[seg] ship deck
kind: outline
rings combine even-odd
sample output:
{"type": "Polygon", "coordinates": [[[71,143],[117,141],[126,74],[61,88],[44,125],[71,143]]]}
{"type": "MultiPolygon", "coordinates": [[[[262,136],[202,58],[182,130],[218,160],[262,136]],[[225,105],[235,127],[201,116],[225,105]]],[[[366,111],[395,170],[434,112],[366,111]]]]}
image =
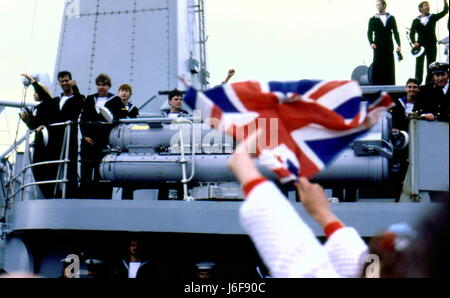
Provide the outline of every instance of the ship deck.
{"type": "MultiPolygon", "coordinates": [[[[15,231],[36,230],[85,230],[108,231],[150,232],[161,232],[240,235],[246,234],[239,224],[239,208],[242,202],[236,201],[165,201],[121,200],[59,199],[50,199],[46,200],[29,200],[15,203],[14,222],[10,228],[15,231]]],[[[372,236],[380,232],[391,223],[406,222],[413,224],[433,203],[402,203],[394,204],[390,202],[349,202],[347,203],[331,203],[332,211],[346,224],[355,227],[364,236],[372,236]]],[[[301,204],[293,202],[294,207],[307,224],[311,227],[317,236],[323,236],[323,231],[307,214],[301,204]]]]}

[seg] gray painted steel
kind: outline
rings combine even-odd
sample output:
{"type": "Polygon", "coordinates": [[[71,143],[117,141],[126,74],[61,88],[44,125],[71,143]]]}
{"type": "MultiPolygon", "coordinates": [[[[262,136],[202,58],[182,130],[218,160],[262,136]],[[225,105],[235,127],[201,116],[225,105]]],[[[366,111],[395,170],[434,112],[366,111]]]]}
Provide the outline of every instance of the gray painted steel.
{"type": "MultiPolygon", "coordinates": [[[[61,91],[57,83],[57,72],[64,70],[71,71],[80,88],[81,93],[86,94],[96,93],[95,78],[100,73],[107,73],[112,79],[111,93],[116,93],[119,86],[124,83],[130,84],[133,88],[132,100],[137,107],[157,94],[157,98],[144,108],[141,112],[158,111],[162,104],[166,100],[166,96],[158,96],[158,91],[184,88],[179,84],[178,76],[183,76],[190,80],[194,86],[200,87],[200,75],[192,73],[189,68],[189,59],[200,60],[198,13],[193,8],[197,1],[191,0],[158,0],[146,1],[80,0],[79,14],[65,13],[62,22],[57,60],[55,66],[55,76],[53,82],[53,93],[58,95],[61,91]]],[[[68,8],[66,3],[66,12],[68,8]]]]}
{"type": "MultiPolygon", "coordinates": [[[[181,181],[182,175],[180,157],[176,155],[140,154],[142,155],[123,153],[118,155],[112,154],[105,157],[102,162],[100,168],[100,173],[103,178],[115,182],[134,182],[141,183],[173,181],[181,181]]],[[[388,160],[379,156],[368,156],[364,157],[356,156],[351,149],[346,149],[332,165],[314,179],[319,182],[340,184],[345,183],[373,184],[383,182],[388,180],[388,160]]],[[[227,163],[230,155],[196,155],[194,159],[195,161],[195,173],[193,181],[202,182],[217,182],[236,181],[235,176],[228,170],[227,163]]],[[[275,179],[274,175],[269,171],[263,165],[259,165],[260,171],[269,177],[275,179]]],[[[188,176],[191,176],[192,157],[186,157],[187,161],[188,176]]]]}
{"type": "Polygon", "coordinates": [[[402,193],[400,198],[402,202],[415,201],[430,201],[429,191],[449,191],[449,124],[442,122],[431,122],[423,120],[411,120],[409,128],[410,137],[409,150],[410,161],[402,193]]]}
{"type": "Polygon", "coordinates": [[[109,143],[112,148],[117,148],[133,153],[150,153],[161,147],[168,148],[174,145],[178,145],[180,136],[179,129],[182,128],[183,141],[185,145],[187,152],[191,151],[190,147],[192,143],[192,133],[195,137],[196,153],[232,153],[234,141],[230,136],[216,130],[212,130],[207,124],[194,123],[192,130],[190,125],[168,124],[160,124],[160,128],[151,127],[145,122],[149,119],[142,118],[143,123],[129,124],[124,124],[114,127],[110,134],[109,143]]]}
{"type": "Polygon", "coordinates": [[[404,86],[384,85],[380,85],[376,86],[361,86],[362,91],[365,95],[372,94],[376,94],[382,91],[391,94],[404,94],[405,90],[404,86]]]}
{"type": "Polygon", "coordinates": [[[51,229],[62,230],[66,229],[73,230],[139,231],[198,233],[239,234],[243,233],[238,221],[237,204],[232,202],[195,202],[173,201],[132,201],[100,200],[83,200],[70,199],[66,200],[35,200],[16,203],[14,218],[14,230],[32,230],[51,229]]]}
{"type": "Polygon", "coordinates": [[[418,186],[420,190],[439,191],[449,191],[449,124],[444,122],[432,123],[424,121],[415,120],[412,125],[416,125],[417,133],[416,140],[420,139],[420,142],[416,142],[417,146],[415,151],[416,155],[415,157],[417,162],[418,186]]]}
{"type": "MultiPolygon", "coordinates": [[[[235,176],[228,170],[227,163],[229,157],[232,152],[233,140],[222,133],[209,129],[207,125],[194,122],[193,126],[174,124],[169,125],[158,123],[147,124],[145,119],[135,119],[144,123],[118,125],[112,131],[109,138],[111,147],[119,151],[129,151],[120,153],[109,154],[103,160],[100,167],[100,175],[105,179],[117,183],[125,183],[130,182],[143,183],[173,181],[182,181],[182,166],[180,154],[179,129],[181,129],[185,148],[189,177],[194,160],[195,168],[194,182],[220,182],[235,181],[235,176]],[[195,139],[196,157],[191,157],[192,145],[192,135],[195,139]]],[[[381,183],[389,179],[389,160],[375,152],[366,156],[358,156],[351,146],[339,155],[330,166],[318,175],[314,180],[324,184],[347,185],[352,183],[360,185],[381,183]]],[[[358,138],[357,142],[389,141],[390,124],[389,117],[384,117],[365,135],[358,138]]],[[[272,172],[268,171],[265,166],[259,165],[260,170],[268,177],[276,179],[272,172]]]]}
{"type": "Polygon", "coordinates": [[[5,244],[3,268],[8,272],[33,272],[34,258],[30,249],[19,237],[13,237],[6,240],[5,244]]]}
{"type": "Polygon", "coordinates": [[[35,102],[23,103],[19,101],[5,100],[0,100],[0,112],[6,107],[22,108],[25,107],[33,107],[37,105],[35,102]]]}
{"type": "MultiPolygon", "coordinates": [[[[15,212],[14,231],[29,230],[76,230],[117,231],[163,232],[217,234],[245,234],[239,223],[238,212],[241,202],[210,202],[206,201],[196,202],[172,201],[132,201],[98,200],[35,200],[16,203],[15,212]]],[[[373,236],[392,223],[403,222],[413,223],[420,218],[422,213],[435,204],[415,203],[385,203],[370,202],[366,203],[337,203],[331,205],[333,211],[347,225],[355,227],[362,236],[373,236]]],[[[307,214],[299,203],[294,203],[295,208],[306,222],[313,230],[316,235],[323,235],[322,229],[307,214]]]]}

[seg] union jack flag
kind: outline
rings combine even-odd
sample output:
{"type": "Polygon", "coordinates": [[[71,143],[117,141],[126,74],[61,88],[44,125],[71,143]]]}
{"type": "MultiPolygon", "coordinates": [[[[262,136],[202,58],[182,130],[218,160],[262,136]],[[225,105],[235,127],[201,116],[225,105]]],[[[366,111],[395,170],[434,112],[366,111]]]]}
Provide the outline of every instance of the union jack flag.
{"type": "Polygon", "coordinates": [[[354,139],[367,132],[370,127],[377,123],[383,112],[393,105],[393,99],[386,93],[380,93],[379,97],[371,101],[363,101],[362,92],[357,82],[351,81],[328,81],[302,80],[293,82],[275,82],[263,83],[255,81],[249,81],[226,84],[204,91],[199,91],[190,87],[183,100],[194,110],[200,110],[202,119],[209,119],[211,126],[228,134],[240,141],[259,127],[264,126],[266,133],[266,144],[275,141],[276,145],[257,153],[260,162],[276,173],[282,183],[296,179],[300,175],[310,178],[329,165],[339,152],[352,143],[354,139]]]}

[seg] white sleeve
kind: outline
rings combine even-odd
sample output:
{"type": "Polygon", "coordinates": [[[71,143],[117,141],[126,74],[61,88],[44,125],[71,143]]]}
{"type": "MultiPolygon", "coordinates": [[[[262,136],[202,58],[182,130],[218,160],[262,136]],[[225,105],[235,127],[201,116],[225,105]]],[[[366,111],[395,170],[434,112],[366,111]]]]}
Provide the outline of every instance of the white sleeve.
{"type": "Polygon", "coordinates": [[[340,276],[352,278],[361,277],[365,257],[367,256],[368,248],[355,229],[351,227],[344,227],[334,232],[326,242],[325,244],[325,248],[328,252],[329,256],[334,268],[340,276]]]}
{"type": "Polygon", "coordinates": [[[273,277],[280,278],[319,277],[339,277],[331,263],[326,250],[320,243],[307,225],[303,221],[288,201],[273,183],[266,181],[256,186],[250,193],[240,209],[240,223],[251,238],[268,269],[273,277]]]}

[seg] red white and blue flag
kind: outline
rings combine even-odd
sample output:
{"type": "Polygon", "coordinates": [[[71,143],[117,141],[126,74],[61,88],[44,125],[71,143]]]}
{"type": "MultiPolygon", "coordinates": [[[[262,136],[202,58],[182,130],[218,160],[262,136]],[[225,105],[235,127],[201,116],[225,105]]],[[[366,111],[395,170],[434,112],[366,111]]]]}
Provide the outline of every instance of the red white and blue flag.
{"type": "Polygon", "coordinates": [[[377,123],[383,112],[393,105],[393,100],[387,93],[381,93],[377,99],[370,101],[363,101],[362,92],[357,82],[351,81],[326,81],[303,80],[292,82],[275,82],[263,83],[255,81],[249,81],[226,84],[204,91],[199,91],[190,87],[183,100],[194,110],[200,110],[202,119],[207,120],[215,128],[223,131],[240,141],[262,125],[265,131],[266,143],[271,148],[257,152],[260,162],[276,173],[282,183],[296,179],[300,175],[310,178],[330,164],[332,160],[356,138],[367,132],[373,125],[377,123]]]}

